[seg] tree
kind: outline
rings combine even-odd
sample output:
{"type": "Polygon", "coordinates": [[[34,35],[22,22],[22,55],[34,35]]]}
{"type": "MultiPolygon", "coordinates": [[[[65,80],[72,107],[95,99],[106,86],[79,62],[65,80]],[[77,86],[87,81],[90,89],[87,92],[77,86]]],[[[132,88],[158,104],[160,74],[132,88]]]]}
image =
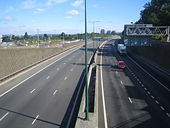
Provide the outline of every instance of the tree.
{"type": "Polygon", "coordinates": [[[24,39],[28,39],[29,37],[27,32],[25,32],[24,37],[24,39]]]}
{"type": "Polygon", "coordinates": [[[46,40],[48,39],[48,35],[46,34],[44,34],[45,41],[46,40]]]}

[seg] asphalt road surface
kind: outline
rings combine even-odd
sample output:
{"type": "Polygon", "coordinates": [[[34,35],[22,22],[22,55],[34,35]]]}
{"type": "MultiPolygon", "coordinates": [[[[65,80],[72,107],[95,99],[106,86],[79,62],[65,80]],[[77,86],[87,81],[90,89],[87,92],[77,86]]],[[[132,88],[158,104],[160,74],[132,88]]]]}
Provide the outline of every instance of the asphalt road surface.
{"type": "MultiPolygon", "coordinates": [[[[64,120],[70,117],[65,117],[67,110],[68,112],[70,102],[75,90],[78,85],[78,82],[81,81],[80,77],[84,69],[84,48],[80,47],[68,51],[57,56],[35,67],[8,81],[0,85],[0,128],[51,128],[64,127],[67,125],[64,123],[68,121],[64,120]]],[[[88,55],[89,60],[93,53],[92,44],[89,44],[88,55]]]]}
{"type": "Polygon", "coordinates": [[[115,46],[110,45],[117,40],[113,40],[103,46],[100,50],[100,54],[99,54],[101,61],[100,65],[101,69],[100,73],[102,73],[101,77],[101,87],[99,87],[99,93],[102,93],[102,86],[104,91],[104,101],[101,101],[102,97],[103,96],[99,96],[99,124],[98,122],[99,128],[107,127],[112,128],[166,128],[170,127],[170,113],[169,115],[170,107],[170,103],[168,99],[164,94],[165,93],[158,90],[157,86],[158,82],[156,81],[139,67],[135,62],[135,60],[133,60],[128,56],[120,56],[117,51],[115,46]],[[127,66],[126,70],[119,69],[117,66],[117,60],[124,60],[127,66]]]}

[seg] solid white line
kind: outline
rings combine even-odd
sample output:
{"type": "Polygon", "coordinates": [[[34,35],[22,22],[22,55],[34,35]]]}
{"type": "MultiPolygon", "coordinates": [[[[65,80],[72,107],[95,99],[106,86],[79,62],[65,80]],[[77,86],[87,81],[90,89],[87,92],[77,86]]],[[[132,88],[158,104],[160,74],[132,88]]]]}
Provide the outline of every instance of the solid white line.
{"type": "Polygon", "coordinates": [[[160,103],[156,100],[154,101],[158,104],[160,103]]]}
{"type": "Polygon", "coordinates": [[[37,119],[38,119],[39,115],[38,114],[34,120],[33,119],[32,126],[34,124],[37,119]]]}
{"type": "Polygon", "coordinates": [[[154,99],[154,96],[151,96],[152,99],[154,99]]]}
{"type": "Polygon", "coordinates": [[[67,80],[67,77],[65,77],[64,80],[67,80]]]}
{"type": "MultiPolygon", "coordinates": [[[[40,70],[29,77],[19,83],[8,90],[0,95],[1,98],[3,96],[14,89],[23,83],[28,80],[42,71],[48,67],[52,65],[58,61],[69,55],[71,54],[69,53],[72,53],[78,49],[76,47],[76,49],[63,56],[50,64],[46,66],[40,70]]],[[[61,54],[60,53],[60,55],[61,55],[61,54]]]]}
{"type": "Polygon", "coordinates": [[[53,95],[57,94],[55,93],[58,92],[58,90],[55,90],[53,94],[53,95]]]}
{"type": "MultiPolygon", "coordinates": [[[[107,119],[106,112],[105,99],[104,94],[103,81],[102,68],[102,66],[100,66],[101,74],[100,72],[101,76],[101,85],[102,95],[103,105],[104,119],[105,128],[108,128],[107,119]]],[[[100,65],[102,65],[102,54],[100,60],[100,65]]],[[[103,51],[103,50],[102,49],[102,51],[103,51]]]]}
{"type": "Polygon", "coordinates": [[[0,117],[0,121],[2,121],[9,113],[8,111],[1,119],[0,117]]]}
{"type": "Polygon", "coordinates": [[[165,111],[164,107],[162,106],[159,107],[164,111],[165,111]]]}
{"type": "Polygon", "coordinates": [[[49,76],[47,77],[45,78],[48,79],[51,77],[49,76]]]}
{"type": "Polygon", "coordinates": [[[128,55],[126,56],[130,59],[139,67],[147,74],[153,79],[157,82],[168,91],[170,92],[170,89],[168,88],[164,85],[158,80],[148,72],[136,62],[129,56],[128,55]]]}
{"type": "Polygon", "coordinates": [[[37,89],[32,89],[34,90],[30,91],[30,93],[32,93],[37,89]]]}
{"type": "Polygon", "coordinates": [[[130,102],[131,104],[132,102],[132,101],[130,97],[128,97],[128,98],[130,102]]]}
{"type": "Polygon", "coordinates": [[[168,113],[165,114],[170,118],[170,114],[168,113]]]}

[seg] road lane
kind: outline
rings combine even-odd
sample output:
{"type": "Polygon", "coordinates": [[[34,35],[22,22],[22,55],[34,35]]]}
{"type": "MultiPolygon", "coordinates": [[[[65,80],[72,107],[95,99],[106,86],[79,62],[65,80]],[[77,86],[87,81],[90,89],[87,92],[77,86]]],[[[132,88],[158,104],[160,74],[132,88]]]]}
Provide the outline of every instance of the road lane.
{"type": "Polygon", "coordinates": [[[148,95],[144,95],[143,92],[138,84],[142,83],[138,78],[132,75],[130,75],[131,73],[128,69],[124,71],[120,69],[117,68],[116,63],[117,59],[118,59],[116,50],[114,52],[112,46],[109,42],[108,44],[104,45],[102,55],[103,59],[102,61],[104,88],[105,93],[106,109],[108,125],[109,128],[115,128],[120,127],[124,128],[141,127],[166,127],[167,125],[157,112],[153,107],[154,104],[149,104],[147,98],[148,100],[148,95]]]}
{"type": "MultiPolygon", "coordinates": [[[[3,117],[5,113],[3,112],[10,112],[10,114],[6,115],[4,119],[2,124],[0,121],[0,127],[7,128],[17,128],[21,127],[28,128],[38,127],[45,128],[60,127],[64,116],[70,102],[70,100],[78,83],[79,79],[84,68],[84,52],[83,48],[78,50],[61,59],[37,74],[24,82],[19,86],[7,93],[0,98],[0,117],[3,117]],[[75,69],[71,71],[71,69],[75,69]],[[54,93],[55,91],[55,95],[53,95],[54,93]]],[[[93,51],[89,50],[88,58],[92,57],[92,52],[93,51]]],[[[92,47],[92,44],[88,46],[92,47]]]]}

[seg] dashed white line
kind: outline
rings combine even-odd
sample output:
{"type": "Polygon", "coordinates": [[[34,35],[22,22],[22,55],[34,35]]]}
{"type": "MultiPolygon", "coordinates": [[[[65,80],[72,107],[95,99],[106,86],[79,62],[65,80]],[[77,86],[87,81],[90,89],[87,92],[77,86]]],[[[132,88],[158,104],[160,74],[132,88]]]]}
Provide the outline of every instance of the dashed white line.
{"type": "Polygon", "coordinates": [[[130,97],[128,97],[128,98],[130,102],[131,104],[132,102],[132,101],[130,97]]]}
{"type": "Polygon", "coordinates": [[[50,77],[51,76],[47,76],[46,79],[49,79],[50,77]]]}
{"type": "Polygon", "coordinates": [[[162,106],[159,107],[164,111],[165,111],[165,108],[162,106]]]}
{"type": "Polygon", "coordinates": [[[67,77],[65,77],[64,80],[67,80],[67,77]]]}
{"type": "Polygon", "coordinates": [[[151,96],[152,99],[154,99],[154,96],[151,96]]]}
{"type": "Polygon", "coordinates": [[[148,91],[147,92],[148,94],[152,94],[148,91]]]}
{"type": "Polygon", "coordinates": [[[143,83],[142,86],[143,87],[144,87],[143,83]]]}
{"type": "Polygon", "coordinates": [[[34,124],[37,119],[38,119],[39,115],[38,114],[34,120],[33,119],[32,126],[34,124]]]}
{"type": "Polygon", "coordinates": [[[170,114],[168,113],[165,114],[170,118],[170,114]]]}
{"type": "Polygon", "coordinates": [[[121,81],[120,82],[123,86],[123,82],[121,81]]]}
{"type": "Polygon", "coordinates": [[[145,88],[143,89],[147,90],[147,88],[145,88]]]}
{"type": "Polygon", "coordinates": [[[53,94],[53,95],[57,94],[55,93],[58,92],[58,90],[55,90],[53,94]]]}
{"type": "Polygon", "coordinates": [[[160,103],[156,100],[154,101],[158,104],[160,103]]]}
{"type": "Polygon", "coordinates": [[[9,113],[8,111],[1,119],[0,117],[0,121],[2,121],[9,113]]]}
{"type": "Polygon", "coordinates": [[[143,82],[139,81],[140,84],[143,84],[141,83],[143,82]]]}
{"type": "Polygon", "coordinates": [[[34,90],[30,91],[30,93],[32,93],[37,89],[32,89],[34,90]]]}

